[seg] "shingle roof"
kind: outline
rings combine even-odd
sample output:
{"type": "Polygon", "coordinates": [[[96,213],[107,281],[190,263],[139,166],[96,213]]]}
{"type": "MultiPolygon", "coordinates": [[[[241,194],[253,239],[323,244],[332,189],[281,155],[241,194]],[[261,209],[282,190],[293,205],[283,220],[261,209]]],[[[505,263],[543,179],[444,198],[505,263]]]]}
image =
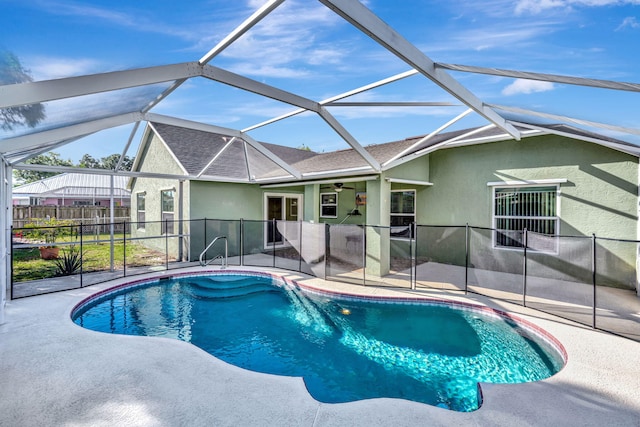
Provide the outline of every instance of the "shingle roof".
{"type": "MultiPolygon", "coordinates": [[[[159,123],[152,123],[153,127],[187,172],[191,175],[199,175],[206,166],[203,176],[220,177],[249,180],[249,171],[253,178],[260,178],[268,174],[274,174],[278,176],[290,175],[274,162],[247,143],[245,153],[245,141],[239,138],[235,139],[221,154],[220,151],[231,141],[232,137],[204,131],[185,128],[159,123]],[[217,154],[219,156],[207,167],[217,154]]],[[[317,155],[308,151],[272,144],[262,143],[263,146],[286,162],[290,164],[317,155]]]]}
{"type": "MultiPolygon", "coordinates": [[[[202,169],[225,145],[231,137],[208,132],[163,124],[155,123],[153,125],[190,175],[197,175],[202,169]]],[[[240,179],[263,179],[290,176],[285,170],[248,144],[244,147],[244,141],[238,139],[227,148],[205,172],[206,176],[240,179]]],[[[326,153],[319,153],[268,143],[260,143],[267,149],[303,174],[338,171],[369,167],[368,163],[353,149],[348,149],[326,153]]],[[[494,141],[502,138],[511,139],[502,129],[493,127],[480,130],[480,128],[458,130],[437,134],[419,144],[404,154],[405,157],[454,138],[460,137],[459,143],[478,143],[482,141],[494,141]]],[[[368,146],[364,149],[382,165],[421,140],[425,136],[415,136],[398,141],[368,146]]],[[[608,142],[635,147],[631,144],[580,130],[564,125],[548,125],[548,129],[581,137],[592,138],[608,142]]],[[[522,131],[527,131],[525,127],[517,127],[522,131]]]]}

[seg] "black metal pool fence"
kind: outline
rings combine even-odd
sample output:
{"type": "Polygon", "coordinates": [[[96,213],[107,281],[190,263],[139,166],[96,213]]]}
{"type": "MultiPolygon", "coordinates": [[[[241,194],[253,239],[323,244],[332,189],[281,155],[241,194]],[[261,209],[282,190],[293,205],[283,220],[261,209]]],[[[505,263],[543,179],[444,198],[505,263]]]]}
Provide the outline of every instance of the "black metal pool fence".
{"type": "Polygon", "coordinates": [[[184,221],[117,222],[108,225],[81,224],[46,227],[13,228],[11,249],[12,268],[10,294],[12,299],[83,287],[118,278],[197,265],[201,256],[206,261],[221,265],[226,252],[228,266],[272,267],[299,272],[329,280],[359,285],[404,288],[419,290],[434,289],[475,293],[529,307],[595,328],[640,341],[640,299],[638,295],[636,263],[640,241],[602,238],[594,236],[550,236],[527,231],[517,232],[470,226],[443,226],[415,225],[396,227],[277,221],[199,219],[184,221]],[[41,260],[40,248],[58,247],[57,259],[41,260]],[[205,251],[215,237],[225,237],[219,241],[205,251]]]}

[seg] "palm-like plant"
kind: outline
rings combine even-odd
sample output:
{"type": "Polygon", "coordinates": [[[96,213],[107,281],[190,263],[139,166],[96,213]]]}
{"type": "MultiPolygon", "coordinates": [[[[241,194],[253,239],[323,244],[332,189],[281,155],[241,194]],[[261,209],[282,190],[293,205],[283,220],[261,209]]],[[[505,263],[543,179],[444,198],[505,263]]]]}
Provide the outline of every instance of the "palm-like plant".
{"type": "Polygon", "coordinates": [[[54,261],[56,265],[56,275],[61,276],[65,276],[74,274],[78,272],[82,267],[82,253],[77,249],[76,249],[75,245],[71,245],[69,248],[62,251],[62,255],[55,259],[54,261]]]}

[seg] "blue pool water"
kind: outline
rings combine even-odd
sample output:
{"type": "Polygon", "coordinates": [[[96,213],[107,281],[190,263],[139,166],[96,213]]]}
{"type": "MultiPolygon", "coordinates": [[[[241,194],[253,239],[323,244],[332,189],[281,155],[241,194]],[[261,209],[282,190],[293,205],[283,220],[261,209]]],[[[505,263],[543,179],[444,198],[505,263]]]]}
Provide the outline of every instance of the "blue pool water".
{"type": "Polygon", "coordinates": [[[274,374],[303,377],[309,393],[320,402],[334,403],[381,397],[401,398],[461,411],[474,411],[482,402],[477,382],[500,383],[516,383],[542,380],[562,369],[563,359],[548,343],[504,317],[486,315],[479,310],[458,310],[442,304],[383,303],[352,299],[335,299],[307,293],[269,277],[229,275],[208,275],[166,279],[112,292],[90,301],[73,311],[74,322],[88,329],[119,334],[170,337],[189,342],[230,363],[250,370],[274,374]]]}

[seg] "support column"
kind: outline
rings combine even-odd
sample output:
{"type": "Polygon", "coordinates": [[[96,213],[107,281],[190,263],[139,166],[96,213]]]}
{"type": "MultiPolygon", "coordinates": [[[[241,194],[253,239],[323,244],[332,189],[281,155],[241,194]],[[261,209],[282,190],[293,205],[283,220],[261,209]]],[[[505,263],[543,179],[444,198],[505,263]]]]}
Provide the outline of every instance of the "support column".
{"type": "MultiPolygon", "coordinates": [[[[640,297],[640,244],[637,244],[636,251],[636,288],[637,296],[640,297]]],[[[640,185],[638,187],[638,197],[636,203],[637,213],[639,219],[640,217],[640,185]]],[[[640,240],[640,222],[638,219],[636,222],[637,231],[636,240],[640,240]]],[[[638,184],[640,184],[640,163],[638,165],[638,174],[637,179],[638,184]]]]}
{"type": "Polygon", "coordinates": [[[0,158],[0,177],[2,177],[2,184],[0,187],[0,208],[4,214],[0,215],[0,317],[0,324],[5,323],[5,308],[7,297],[7,292],[11,283],[11,256],[10,251],[11,243],[12,207],[12,167],[6,162],[4,158],[0,158]]]}
{"type": "Polygon", "coordinates": [[[381,227],[367,227],[366,234],[366,274],[377,277],[383,277],[389,273],[390,265],[390,232],[389,228],[390,222],[390,198],[391,184],[385,180],[384,174],[381,174],[379,180],[367,181],[367,197],[366,224],[371,225],[378,225],[381,227]]]}
{"type": "Polygon", "coordinates": [[[110,177],[110,197],[109,201],[110,217],[110,228],[109,226],[110,234],[110,270],[111,272],[115,271],[114,252],[114,223],[115,219],[114,214],[114,177],[113,173],[110,177]]]}
{"type": "Polygon", "coordinates": [[[320,185],[316,184],[305,185],[304,196],[303,216],[302,220],[310,222],[319,223],[320,207],[320,185]]]}

